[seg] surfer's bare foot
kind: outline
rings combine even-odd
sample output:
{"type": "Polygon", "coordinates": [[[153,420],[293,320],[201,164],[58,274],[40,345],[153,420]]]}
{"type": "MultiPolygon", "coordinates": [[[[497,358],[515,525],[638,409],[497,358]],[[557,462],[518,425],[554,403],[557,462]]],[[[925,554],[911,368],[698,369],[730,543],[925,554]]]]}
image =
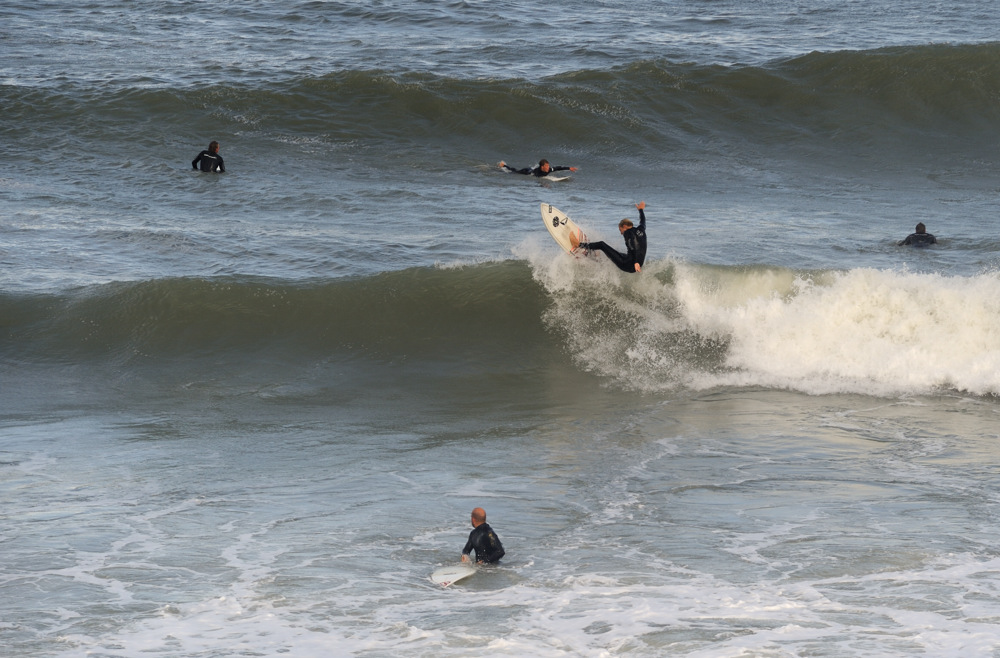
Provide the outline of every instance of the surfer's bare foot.
{"type": "Polygon", "coordinates": [[[641,272],[641,266],[639,263],[635,263],[635,272],[641,272]]]}
{"type": "Polygon", "coordinates": [[[574,250],[578,248],[580,244],[580,239],[578,233],[572,232],[574,233],[570,233],[569,237],[571,245],[574,250]]]}

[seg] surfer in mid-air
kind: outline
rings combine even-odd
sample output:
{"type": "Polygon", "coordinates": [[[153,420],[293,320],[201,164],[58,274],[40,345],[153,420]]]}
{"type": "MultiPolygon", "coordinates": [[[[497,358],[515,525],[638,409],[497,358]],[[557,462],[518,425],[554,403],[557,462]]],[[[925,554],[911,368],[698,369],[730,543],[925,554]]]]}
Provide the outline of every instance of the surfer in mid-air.
{"type": "Polygon", "coordinates": [[[555,171],[577,171],[577,167],[559,166],[553,166],[545,159],[541,159],[537,166],[518,169],[509,166],[503,160],[498,163],[499,167],[509,172],[527,175],[532,175],[536,177],[543,177],[555,171]]]}
{"type": "Polygon", "coordinates": [[[578,234],[570,234],[570,241],[574,250],[580,247],[591,250],[600,250],[620,269],[628,273],[635,273],[640,272],[645,259],[647,247],[647,239],[645,231],[645,224],[646,220],[644,214],[645,202],[641,202],[635,205],[639,212],[640,221],[638,227],[634,226],[632,221],[627,218],[623,219],[619,223],[619,229],[624,239],[627,251],[623,254],[617,251],[604,242],[580,242],[578,234]]]}
{"type": "Polygon", "coordinates": [[[918,223],[915,228],[915,232],[906,237],[904,240],[898,242],[899,246],[907,245],[918,246],[925,246],[937,243],[935,236],[926,232],[926,226],[922,223],[918,223]]]}
{"type": "Polygon", "coordinates": [[[204,172],[225,172],[225,168],[223,159],[219,154],[220,144],[216,141],[212,141],[207,149],[201,151],[198,155],[192,162],[193,169],[198,170],[200,165],[200,170],[204,172]]]}
{"type": "Polygon", "coordinates": [[[491,527],[486,522],[486,513],[484,509],[477,507],[471,512],[471,522],[474,529],[470,534],[467,543],[463,549],[461,558],[463,562],[471,561],[470,553],[474,550],[476,554],[476,563],[496,563],[504,556],[505,551],[498,537],[491,527]]]}

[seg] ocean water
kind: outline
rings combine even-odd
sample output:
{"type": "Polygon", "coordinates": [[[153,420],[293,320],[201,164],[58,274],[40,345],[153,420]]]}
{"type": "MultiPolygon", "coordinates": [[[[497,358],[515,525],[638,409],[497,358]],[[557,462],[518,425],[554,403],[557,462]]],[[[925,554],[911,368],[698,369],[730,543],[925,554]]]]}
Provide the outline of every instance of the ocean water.
{"type": "Polygon", "coordinates": [[[583,1],[564,3],[403,0],[289,3],[90,0],[81,3],[11,1],[0,6],[0,432],[0,654],[20,657],[437,656],[1000,656],[1000,238],[995,225],[1000,182],[1000,21],[991,2],[583,1]],[[642,275],[625,275],[600,258],[575,259],[560,252],[540,223],[539,203],[555,204],[596,238],[620,245],[615,225],[647,203],[649,251],[642,275]],[[433,569],[458,560],[475,506],[484,507],[507,552],[503,562],[445,590],[428,582],[433,569]],[[543,158],[579,169],[563,183],[500,172],[498,160],[523,168],[543,158]],[[220,141],[226,174],[195,173],[189,163],[212,140],[220,141]],[[897,246],[919,221],[939,240],[927,249],[897,246]]]}

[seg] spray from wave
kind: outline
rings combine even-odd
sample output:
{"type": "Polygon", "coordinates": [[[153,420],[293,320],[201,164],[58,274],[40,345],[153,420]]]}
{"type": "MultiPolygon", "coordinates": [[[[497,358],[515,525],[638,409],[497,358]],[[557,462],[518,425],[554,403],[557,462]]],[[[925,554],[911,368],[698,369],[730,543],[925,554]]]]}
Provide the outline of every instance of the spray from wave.
{"type": "Polygon", "coordinates": [[[993,273],[969,277],[859,269],[844,271],[799,272],[777,267],[718,267],[672,261],[648,263],[641,278],[623,274],[601,263],[567,259],[534,263],[534,276],[549,292],[553,302],[545,317],[552,331],[560,330],[580,367],[607,377],[623,388],[651,392],[685,387],[701,390],[723,386],[784,388],[813,394],[856,393],[880,396],[927,394],[953,389],[983,396],[1000,394],[1000,277],[993,273]]]}

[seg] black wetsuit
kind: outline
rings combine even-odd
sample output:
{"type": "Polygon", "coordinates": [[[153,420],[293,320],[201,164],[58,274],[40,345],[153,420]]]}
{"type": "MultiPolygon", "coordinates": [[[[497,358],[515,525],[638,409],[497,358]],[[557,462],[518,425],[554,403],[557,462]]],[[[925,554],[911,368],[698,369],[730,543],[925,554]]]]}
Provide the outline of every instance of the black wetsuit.
{"type": "Polygon", "coordinates": [[[587,243],[579,243],[582,248],[593,250],[601,250],[618,267],[625,272],[636,273],[635,264],[643,265],[647,248],[647,239],[645,231],[645,217],[643,209],[639,209],[640,224],[628,229],[622,234],[626,245],[627,253],[623,254],[615,250],[603,241],[587,243]]]}
{"type": "Polygon", "coordinates": [[[932,244],[936,244],[936,239],[934,235],[925,232],[923,233],[915,233],[911,234],[897,244],[899,245],[926,246],[932,244]]]}
{"type": "Polygon", "coordinates": [[[500,540],[492,529],[487,523],[483,522],[470,533],[468,541],[462,551],[463,555],[468,555],[475,549],[477,562],[490,563],[496,563],[504,556],[505,552],[500,540]]]}
{"type": "Polygon", "coordinates": [[[206,172],[212,172],[214,171],[225,172],[224,162],[221,156],[206,149],[200,152],[196,158],[192,162],[193,169],[199,169],[199,162],[201,171],[206,172]]]}
{"type": "Polygon", "coordinates": [[[536,177],[543,177],[553,172],[560,171],[570,170],[572,167],[564,166],[550,166],[549,172],[543,172],[539,165],[520,169],[516,169],[504,163],[502,167],[509,172],[527,175],[532,175],[536,177]]]}

